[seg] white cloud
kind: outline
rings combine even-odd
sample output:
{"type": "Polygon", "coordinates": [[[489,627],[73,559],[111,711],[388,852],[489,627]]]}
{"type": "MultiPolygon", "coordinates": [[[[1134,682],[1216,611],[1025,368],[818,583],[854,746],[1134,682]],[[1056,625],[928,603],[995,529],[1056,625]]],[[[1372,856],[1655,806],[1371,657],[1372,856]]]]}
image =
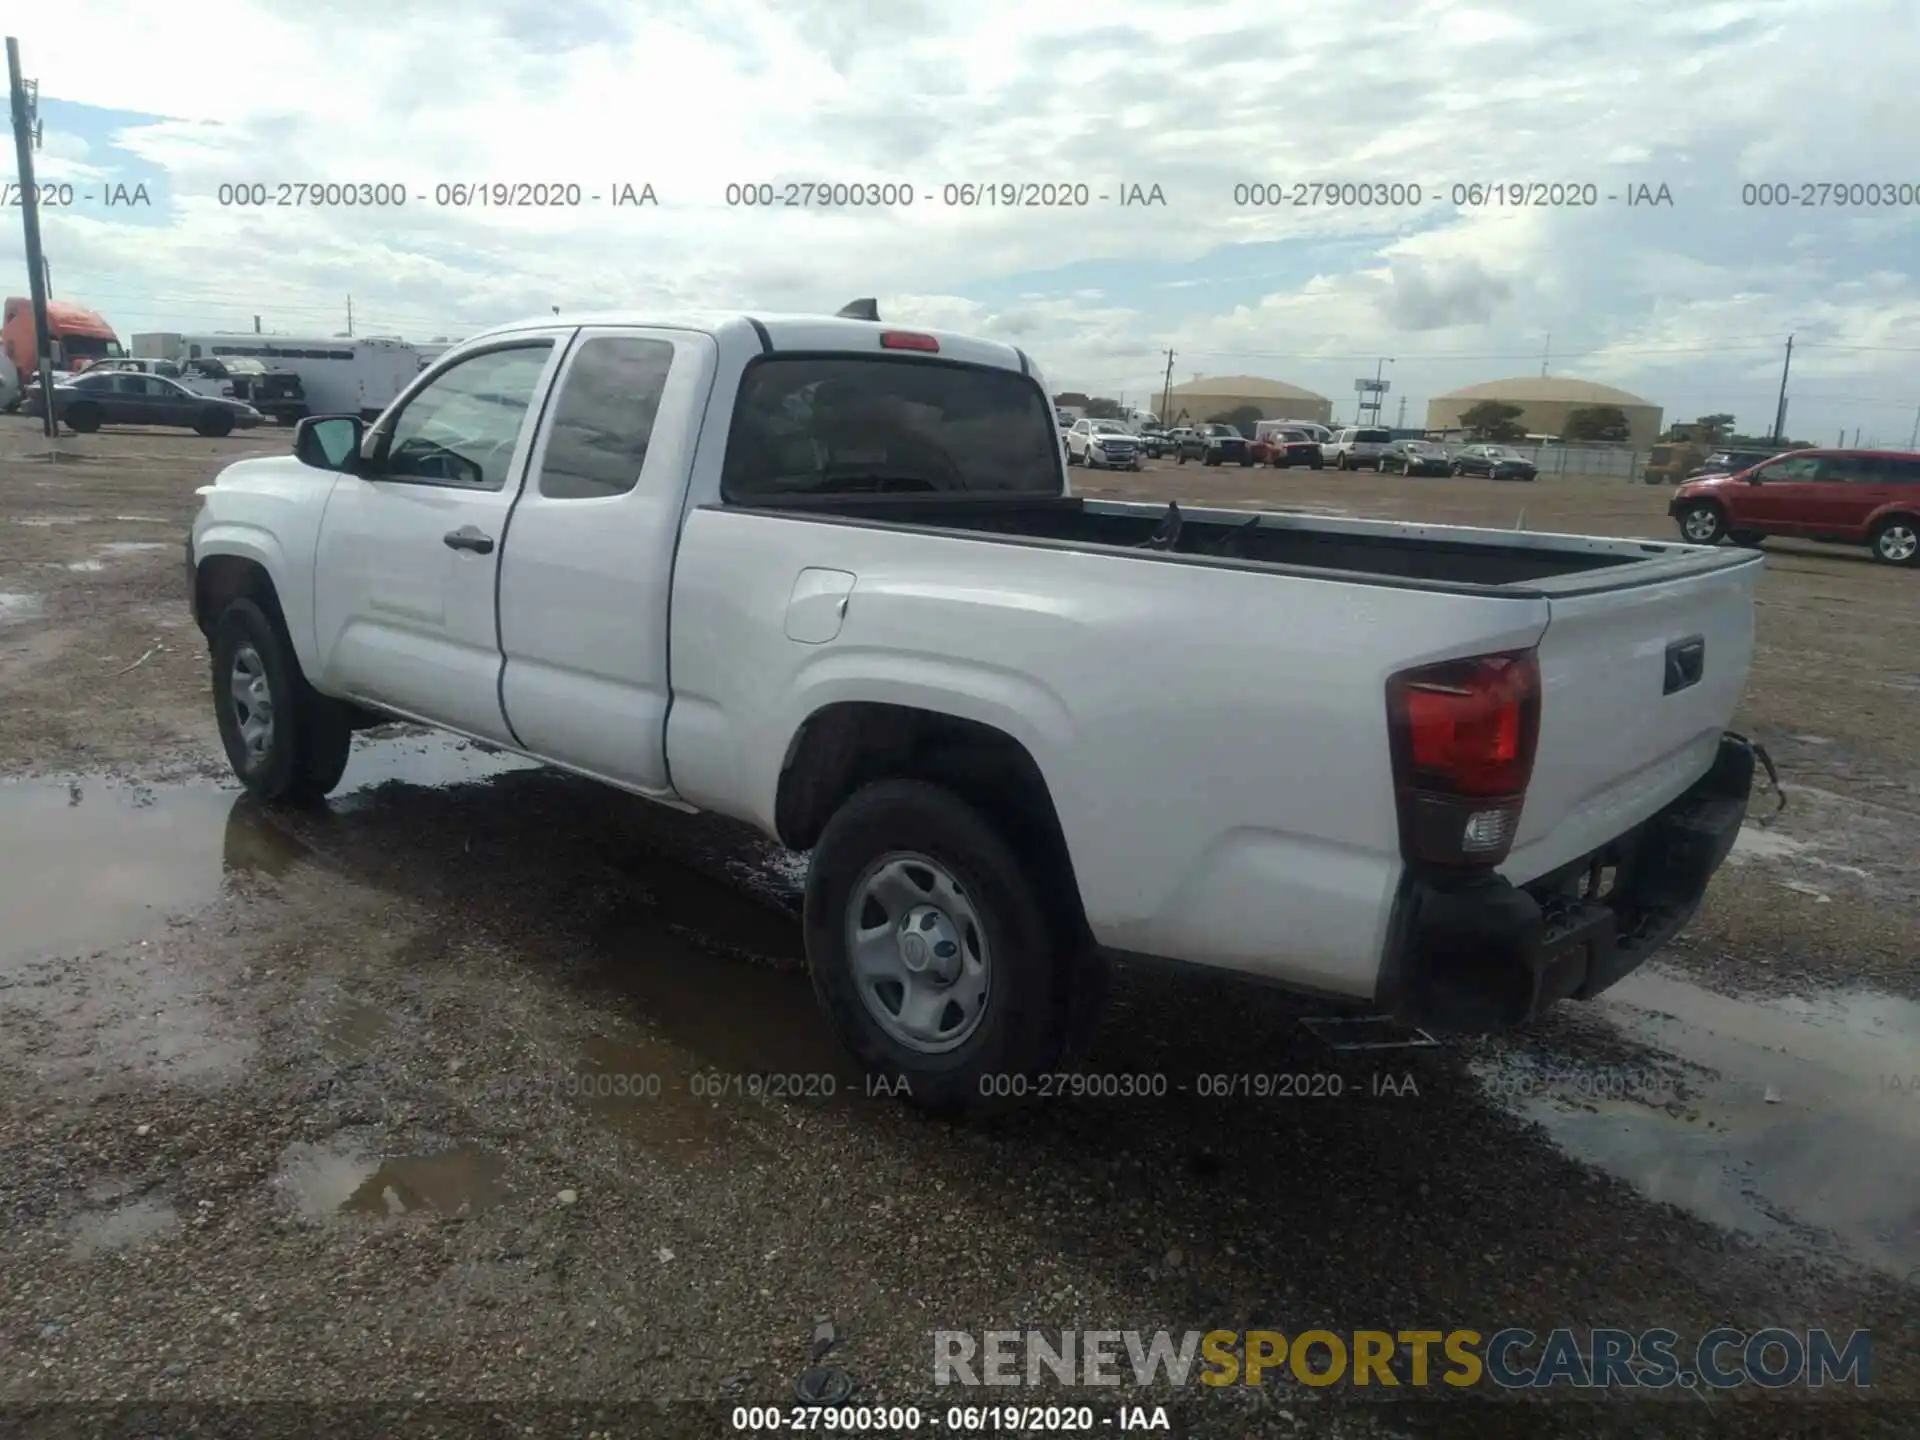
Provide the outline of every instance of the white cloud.
{"type": "Polygon", "coordinates": [[[83,136],[49,129],[42,176],[83,183],[156,173],[168,207],[159,226],[84,207],[46,220],[58,293],[92,300],[125,330],[250,324],[338,330],[350,293],[362,328],[450,334],[557,305],[830,307],[872,293],[906,316],[1015,338],[1072,389],[1148,389],[1174,347],[1177,371],[1273,373],[1345,397],[1359,355],[1397,355],[1396,390],[1419,396],[1502,373],[1531,373],[1551,331],[1557,368],[1639,389],[1679,412],[1706,395],[1763,395],[1764,350],[1790,330],[1802,336],[1806,384],[1793,414],[1904,434],[1920,353],[1836,346],[1920,347],[1920,208],[1742,207],[1742,184],[1920,180],[1911,159],[1910,56],[1920,52],[1920,8],[1900,0],[1763,0],[1689,7],[1658,0],[1517,0],[1276,11],[1269,2],[1071,4],[708,0],[696,6],[531,3],[282,5],[230,0],[206,29],[149,4],[72,0],[57,14],[16,16],[27,67],[51,99],[167,118],[83,136]],[[513,180],[578,183],[586,195],[650,181],[658,210],[437,208],[438,184],[513,180]],[[834,213],[727,207],[728,183],[839,180],[914,185],[910,209],[834,213]],[[1454,184],[1671,185],[1672,209],[1450,207],[1454,184]],[[222,207],[222,183],[400,181],[419,199],[387,212],[222,207]],[[1163,187],[1165,208],[945,206],[942,186],[1004,182],[1163,187]],[[1235,206],[1235,184],[1417,182],[1423,206],[1235,206]]]}

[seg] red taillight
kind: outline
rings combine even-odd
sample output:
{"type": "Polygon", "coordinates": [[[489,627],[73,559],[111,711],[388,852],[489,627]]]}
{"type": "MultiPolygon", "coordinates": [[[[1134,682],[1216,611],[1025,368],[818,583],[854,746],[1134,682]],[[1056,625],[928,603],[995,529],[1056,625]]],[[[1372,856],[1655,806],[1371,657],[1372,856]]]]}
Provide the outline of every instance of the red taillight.
{"type": "Polygon", "coordinates": [[[1449,865],[1500,863],[1510,848],[1531,774],[1539,727],[1541,686],[1537,657],[1531,650],[1444,662],[1399,673],[1388,680],[1387,700],[1403,845],[1407,859],[1449,865]]]}
{"type": "Polygon", "coordinates": [[[938,353],[939,347],[937,339],[930,335],[908,332],[889,331],[881,333],[880,342],[882,348],[938,353]]]}

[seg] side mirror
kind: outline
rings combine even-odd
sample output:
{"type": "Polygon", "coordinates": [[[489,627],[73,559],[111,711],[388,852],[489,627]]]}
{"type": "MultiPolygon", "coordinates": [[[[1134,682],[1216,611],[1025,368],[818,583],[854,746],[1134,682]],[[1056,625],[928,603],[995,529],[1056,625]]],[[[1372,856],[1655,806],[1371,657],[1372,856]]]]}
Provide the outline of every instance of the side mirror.
{"type": "Polygon", "coordinates": [[[304,417],[297,426],[294,441],[294,454],[303,463],[320,469],[339,472],[352,469],[360,454],[365,428],[360,416],[343,416],[304,417]]]}

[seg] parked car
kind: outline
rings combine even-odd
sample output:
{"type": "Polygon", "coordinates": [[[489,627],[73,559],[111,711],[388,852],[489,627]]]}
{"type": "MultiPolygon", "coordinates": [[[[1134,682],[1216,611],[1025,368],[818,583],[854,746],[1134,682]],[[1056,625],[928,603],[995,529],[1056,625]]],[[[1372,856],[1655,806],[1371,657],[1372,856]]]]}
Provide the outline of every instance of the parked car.
{"type": "Polygon", "coordinates": [[[1318,470],[1323,468],[1324,462],[1320,442],[1303,429],[1280,422],[1260,421],[1248,450],[1253,463],[1267,465],[1273,468],[1288,468],[1299,465],[1318,470]]]}
{"type": "Polygon", "coordinates": [[[1160,458],[1169,453],[1171,447],[1166,429],[1157,423],[1142,423],[1139,428],[1137,434],[1142,452],[1149,458],[1160,458]]]}
{"type": "Polygon", "coordinates": [[[1138,470],[1142,467],[1138,440],[1118,422],[1110,420],[1081,419],[1067,434],[1068,463],[1097,468],[1138,470]]]}
{"type": "Polygon", "coordinates": [[[268,366],[256,358],[207,358],[184,361],[179,378],[183,386],[200,394],[231,398],[243,401],[281,425],[291,425],[311,412],[300,375],[290,370],[268,366]]]}
{"type": "Polygon", "coordinates": [[[1517,451],[1501,445],[1481,444],[1465,446],[1452,452],[1450,468],[1454,476],[1482,476],[1497,480],[1535,481],[1539,473],[1533,462],[1517,451]]]}
{"type": "Polygon", "coordinates": [[[1178,463],[1184,464],[1191,458],[1207,466],[1220,466],[1231,462],[1246,467],[1253,463],[1246,438],[1233,426],[1221,422],[1196,426],[1181,443],[1177,452],[1178,463]]]}
{"type": "Polygon", "coordinates": [[[1347,427],[1336,432],[1331,441],[1322,447],[1326,457],[1331,460],[1337,470],[1354,470],[1365,468],[1379,470],[1381,457],[1392,438],[1388,429],[1372,427],[1347,427]]]}
{"type": "MultiPolygon", "coordinates": [[[[207,436],[222,436],[237,428],[258,427],[266,417],[243,401],[197,394],[176,381],[153,374],[92,369],[54,387],[55,419],[77,433],[91,433],[104,424],[185,427],[207,436]]],[[[44,414],[44,402],[36,385],[22,405],[29,414],[44,414]]]]}
{"type": "Polygon", "coordinates": [[[1182,448],[1190,442],[1195,432],[1193,426],[1170,426],[1166,432],[1164,454],[1178,456],[1182,448]]]}
{"type": "Polygon", "coordinates": [[[1399,440],[1392,442],[1383,450],[1378,467],[1382,472],[1397,472],[1404,476],[1425,474],[1442,475],[1452,473],[1452,459],[1445,447],[1434,442],[1419,440],[1399,440]]]}
{"type": "Polygon", "coordinates": [[[1704,475],[1729,474],[1747,470],[1764,463],[1785,452],[1777,449],[1751,450],[1753,449],[1716,451],[1705,457],[1697,474],[1704,475]]]}
{"type": "Polygon", "coordinates": [[[1738,472],[1686,481],[1677,490],[1668,508],[1685,539],[1699,545],[1714,545],[1727,538],[1744,545],[1758,545],[1766,536],[1792,536],[1835,543],[1866,544],[1881,563],[1905,566],[1920,565],[1920,454],[1891,450],[1800,450],[1738,472]]]}
{"type": "Polygon", "coordinates": [[[1748,675],[1761,555],[1686,545],[1242,511],[1202,511],[1068,496],[1042,375],[1013,345],[856,319],[736,315],[664,325],[651,316],[545,317],[475,335],[413,381],[370,429],[357,415],[305,419],[289,453],[232,463],[203,488],[184,556],[191,615],[210,645],[214,719],[235,774],[263,802],[312,803],[340,784],[355,729],[405,717],[685,810],[733,817],[809,857],[802,930],[813,983],[830,1022],[862,1066],[931,1109],[977,1106],[997,1078],[1054,1073],[1087,1033],[1111,955],[1160,956],[1345,997],[1411,1024],[1468,1034],[1525,1024],[1564,998],[1602,993],[1681,930],[1740,832],[1756,751],[1728,729],[1748,675]]]}

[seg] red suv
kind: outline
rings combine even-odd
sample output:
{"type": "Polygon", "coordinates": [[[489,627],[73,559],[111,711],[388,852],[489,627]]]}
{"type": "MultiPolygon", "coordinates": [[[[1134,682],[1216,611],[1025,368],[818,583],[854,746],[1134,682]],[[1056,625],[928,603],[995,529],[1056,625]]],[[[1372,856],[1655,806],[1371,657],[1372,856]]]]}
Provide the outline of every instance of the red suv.
{"type": "Polygon", "coordinates": [[[1868,545],[1880,562],[1906,566],[1920,566],[1920,453],[1865,450],[1804,450],[1791,452],[1731,474],[1694,478],[1679,486],[1669,508],[1686,540],[1711,546],[1730,536],[1738,544],[1755,545],[1766,536],[1792,536],[1820,541],[1868,545]]]}

